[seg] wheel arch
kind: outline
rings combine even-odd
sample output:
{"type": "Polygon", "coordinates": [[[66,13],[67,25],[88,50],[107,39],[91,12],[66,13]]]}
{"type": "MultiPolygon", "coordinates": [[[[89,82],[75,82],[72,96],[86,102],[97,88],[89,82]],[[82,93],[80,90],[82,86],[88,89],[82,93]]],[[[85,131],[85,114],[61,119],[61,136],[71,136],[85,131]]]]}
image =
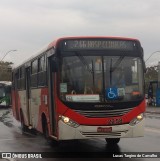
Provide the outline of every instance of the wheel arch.
{"type": "Polygon", "coordinates": [[[47,120],[47,118],[44,112],[43,114],[42,112],[41,117],[42,130],[43,134],[45,131],[45,127],[47,120]]]}

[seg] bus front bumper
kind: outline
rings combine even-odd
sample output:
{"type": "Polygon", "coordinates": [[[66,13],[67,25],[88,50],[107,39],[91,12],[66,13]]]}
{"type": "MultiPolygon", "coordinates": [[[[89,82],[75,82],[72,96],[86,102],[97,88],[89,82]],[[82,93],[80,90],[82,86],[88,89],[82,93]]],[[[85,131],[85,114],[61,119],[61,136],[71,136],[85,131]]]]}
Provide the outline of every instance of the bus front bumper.
{"type": "Polygon", "coordinates": [[[126,138],[139,137],[144,136],[144,128],[145,118],[143,118],[143,120],[137,124],[133,126],[131,126],[128,124],[121,125],[107,126],[89,126],[81,125],[76,128],[70,126],[64,123],[63,121],[59,120],[58,127],[59,125],[59,140],[66,140],[79,139],[83,139],[100,138],[126,138]],[[103,131],[103,130],[112,129],[111,131],[107,132],[103,131]],[[103,129],[99,132],[99,128],[103,129]]]}

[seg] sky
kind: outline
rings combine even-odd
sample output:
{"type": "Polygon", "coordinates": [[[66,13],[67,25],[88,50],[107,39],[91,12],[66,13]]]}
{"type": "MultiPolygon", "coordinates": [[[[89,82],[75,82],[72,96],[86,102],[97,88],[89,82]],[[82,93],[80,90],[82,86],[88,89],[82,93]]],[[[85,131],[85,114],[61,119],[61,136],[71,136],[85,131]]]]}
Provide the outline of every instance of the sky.
{"type": "Polygon", "coordinates": [[[116,36],[136,38],[139,39],[144,50],[144,57],[148,66],[157,63],[160,58],[160,52],[154,52],[156,51],[160,51],[160,0],[0,0],[0,61],[6,53],[11,50],[18,50],[16,51],[9,52],[3,60],[6,61],[12,61],[15,65],[19,64],[29,58],[39,50],[46,46],[56,38],[66,36],[116,36]]]}

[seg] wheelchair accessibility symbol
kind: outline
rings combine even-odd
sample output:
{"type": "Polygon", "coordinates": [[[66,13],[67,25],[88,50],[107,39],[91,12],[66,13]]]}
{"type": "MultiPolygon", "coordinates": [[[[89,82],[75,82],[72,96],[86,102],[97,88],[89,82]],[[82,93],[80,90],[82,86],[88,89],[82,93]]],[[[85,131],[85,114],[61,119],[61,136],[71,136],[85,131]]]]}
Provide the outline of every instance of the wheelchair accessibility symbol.
{"type": "Polygon", "coordinates": [[[107,88],[106,91],[106,99],[117,99],[118,97],[118,92],[117,88],[113,87],[114,88],[107,88]]]}

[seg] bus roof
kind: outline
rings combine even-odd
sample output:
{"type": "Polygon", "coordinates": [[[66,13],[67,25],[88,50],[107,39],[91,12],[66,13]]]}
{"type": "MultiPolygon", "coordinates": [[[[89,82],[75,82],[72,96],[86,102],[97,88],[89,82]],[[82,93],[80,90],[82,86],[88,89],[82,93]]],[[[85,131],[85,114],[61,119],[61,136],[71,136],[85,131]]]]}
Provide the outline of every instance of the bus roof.
{"type": "Polygon", "coordinates": [[[138,41],[139,43],[139,40],[134,38],[124,37],[119,37],[103,36],[74,36],[72,37],[61,37],[56,39],[50,43],[34,54],[29,58],[20,64],[15,67],[14,69],[15,69],[21,66],[35,58],[40,55],[44,52],[52,48],[55,48],[59,43],[60,42],[64,40],[68,40],[72,39],[72,40],[76,39],[74,40],[79,39],[108,39],[119,40],[123,40],[138,41]]]}
{"type": "Polygon", "coordinates": [[[139,43],[139,40],[134,38],[120,37],[115,37],[107,36],[109,37],[105,36],[79,36],[75,37],[65,37],[59,38],[55,40],[48,45],[47,49],[49,49],[56,46],[60,41],[72,39],[108,39],[123,40],[138,41],[139,43]]]}

